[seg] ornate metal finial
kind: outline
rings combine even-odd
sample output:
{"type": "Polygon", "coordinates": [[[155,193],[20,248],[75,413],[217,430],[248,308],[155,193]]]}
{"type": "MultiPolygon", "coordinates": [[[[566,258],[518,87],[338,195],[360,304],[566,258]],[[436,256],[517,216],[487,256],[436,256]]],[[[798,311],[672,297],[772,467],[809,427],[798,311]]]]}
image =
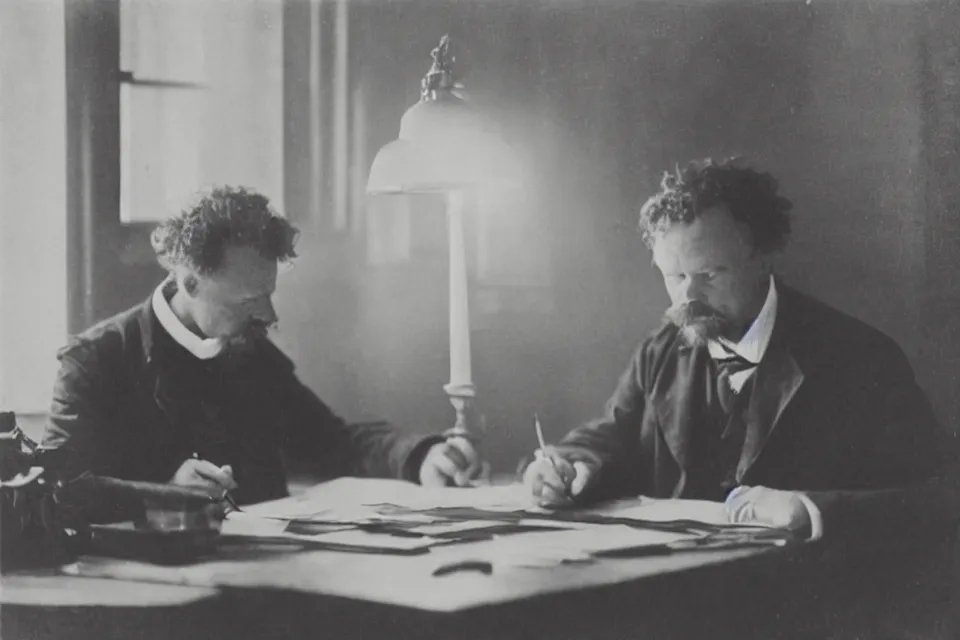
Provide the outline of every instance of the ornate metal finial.
{"type": "Polygon", "coordinates": [[[436,48],[431,51],[432,65],[422,80],[421,87],[421,101],[436,99],[436,92],[442,90],[449,91],[456,87],[453,75],[453,65],[455,58],[449,55],[450,40],[449,35],[444,35],[436,48]]]}

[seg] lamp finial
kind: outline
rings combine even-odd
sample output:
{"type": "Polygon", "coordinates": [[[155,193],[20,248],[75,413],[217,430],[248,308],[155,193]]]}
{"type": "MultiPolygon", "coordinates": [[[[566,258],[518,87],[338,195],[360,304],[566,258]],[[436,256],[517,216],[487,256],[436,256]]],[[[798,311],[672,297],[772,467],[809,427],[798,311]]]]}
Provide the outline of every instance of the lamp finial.
{"type": "Polygon", "coordinates": [[[456,58],[449,55],[450,38],[446,33],[441,39],[437,47],[431,51],[432,65],[422,80],[421,87],[421,101],[436,99],[436,93],[441,90],[450,91],[456,87],[453,75],[453,64],[456,58]]]}

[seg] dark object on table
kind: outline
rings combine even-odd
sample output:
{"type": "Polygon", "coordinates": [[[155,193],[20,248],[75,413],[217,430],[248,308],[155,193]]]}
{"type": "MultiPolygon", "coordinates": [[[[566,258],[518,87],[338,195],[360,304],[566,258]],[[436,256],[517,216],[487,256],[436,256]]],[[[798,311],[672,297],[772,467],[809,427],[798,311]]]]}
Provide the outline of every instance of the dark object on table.
{"type": "Polygon", "coordinates": [[[34,455],[37,444],[19,429],[14,412],[1,412],[0,417],[0,572],[57,565],[70,561],[73,556],[73,543],[79,534],[64,523],[63,512],[58,503],[58,491],[63,485],[42,467],[35,465],[34,455]]]}
{"type": "Polygon", "coordinates": [[[454,573],[464,571],[475,571],[487,575],[491,575],[493,571],[493,567],[492,563],[485,561],[463,561],[441,566],[432,573],[433,576],[438,577],[445,576],[454,573]]]}
{"type": "Polygon", "coordinates": [[[160,530],[146,528],[129,523],[118,523],[114,524],[91,525],[89,542],[84,550],[85,555],[141,560],[163,565],[177,565],[191,563],[204,556],[212,553],[218,548],[220,535],[217,530],[206,529],[160,530]]]}
{"type": "Polygon", "coordinates": [[[139,529],[159,531],[212,530],[219,532],[226,510],[226,504],[199,488],[184,487],[167,484],[125,480],[100,476],[88,476],[74,483],[73,492],[84,495],[85,499],[107,500],[127,505],[127,512],[134,523],[139,529]]]}
{"type": "Polygon", "coordinates": [[[85,500],[112,501],[128,505],[134,519],[127,522],[91,525],[89,545],[83,550],[85,554],[145,560],[161,564],[182,564],[212,552],[217,548],[225,509],[224,503],[200,489],[153,483],[121,480],[113,478],[90,476],[77,483],[76,493],[82,493],[85,500]]]}

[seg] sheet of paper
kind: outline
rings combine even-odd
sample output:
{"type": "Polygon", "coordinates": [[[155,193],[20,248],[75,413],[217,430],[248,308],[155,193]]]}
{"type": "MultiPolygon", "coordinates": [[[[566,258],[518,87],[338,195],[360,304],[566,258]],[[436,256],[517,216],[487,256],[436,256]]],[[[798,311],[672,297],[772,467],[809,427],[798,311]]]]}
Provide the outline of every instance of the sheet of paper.
{"type": "Polygon", "coordinates": [[[358,547],[366,547],[372,550],[383,549],[412,550],[430,547],[442,541],[425,535],[418,537],[403,537],[386,534],[365,532],[351,525],[332,525],[319,533],[293,533],[286,530],[289,521],[246,515],[240,517],[231,513],[231,517],[223,522],[222,533],[226,535],[265,538],[281,538],[319,543],[343,544],[358,547]]]}
{"type": "Polygon", "coordinates": [[[343,521],[371,516],[372,512],[364,507],[384,505],[395,505],[408,510],[424,510],[447,507],[472,507],[490,510],[521,510],[534,505],[521,485],[482,486],[463,488],[452,487],[430,488],[399,480],[341,478],[316,485],[299,495],[246,507],[246,512],[264,517],[271,517],[283,519],[304,519],[337,518],[343,521]]]}
{"type": "Polygon", "coordinates": [[[345,478],[340,478],[318,484],[297,495],[245,507],[244,511],[252,515],[285,519],[309,518],[322,513],[329,514],[331,510],[343,510],[360,507],[366,503],[380,501],[401,501],[419,488],[414,484],[397,480],[345,478]]]}
{"type": "Polygon", "coordinates": [[[661,545],[695,538],[690,535],[637,529],[626,525],[595,525],[579,523],[573,528],[561,531],[537,532],[520,535],[499,537],[492,541],[476,544],[472,550],[473,555],[497,565],[524,567],[552,567],[563,563],[592,561],[592,553],[603,551],[661,545]]]}
{"type": "MultiPolygon", "coordinates": [[[[264,537],[297,537],[289,534],[285,531],[289,521],[270,518],[264,518],[244,513],[233,512],[222,524],[221,532],[225,535],[230,535],[264,537]]],[[[336,531],[356,528],[351,524],[333,524],[326,531],[336,531]]]]}
{"type": "Polygon", "coordinates": [[[465,521],[449,521],[419,526],[409,529],[410,532],[428,536],[431,536],[484,529],[504,525],[499,521],[473,520],[467,520],[465,521]]]}
{"type": "Polygon", "coordinates": [[[379,499],[365,504],[369,506],[393,505],[411,510],[424,510],[459,507],[468,507],[490,511],[519,511],[531,508],[535,505],[522,485],[490,485],[464,488],[451,487],[429,488],[419,487],[419,490],[391,500],[379,499]]]}
{"type": "Polygon", "coordinates": [[[701,500],[671,499],[657,499],[640,497],[618,501],[587,510],[589,512],[614,517],[661,522],[679,520],[688,520],[716,525],[730,525],[724,503],[701,500]]]}
{"type": "Polygon", "coordinates": [[[426,536],[422,537],[402,537],[385,534],[370,533],[355,529],[340,531],[310,536],[310,540],[316,542],[370,548],[371,550],[382,549],[413,550],[427,548],[435,545],[443,541],[426,536]]]}
{"type": "Polygon", "coordinates": [[[541,533],[529,536],[525,542],[517,536],[518,544],[528,544],[540,547],[564,550],[569,549],[588,553],[645,546],[659,545],[694,538],[694,535],[638,529],[627,525],[600,525],[596,528],[589,528],[541,533]]]}

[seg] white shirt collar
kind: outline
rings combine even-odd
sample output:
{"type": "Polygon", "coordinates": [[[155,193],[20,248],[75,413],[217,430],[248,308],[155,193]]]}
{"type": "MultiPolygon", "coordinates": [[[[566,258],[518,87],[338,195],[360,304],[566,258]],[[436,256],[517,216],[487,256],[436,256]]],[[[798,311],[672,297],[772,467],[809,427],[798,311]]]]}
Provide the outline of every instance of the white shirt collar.
{"type": "Polygon", "coordinates": [[[152,304],[153,310],[160,324],[176,342],[196,357],[202,360],[209,360],[219,355],[223,348],[223,344],[219,339],[207,338],[201,338],[187,328],[174,313],[167,300],[164,290],[169,285],[169,281],[165,281],[155,291],[152,298],[152,304]]]}
{"type": "Polygon", "coordinates": [[[724,338],[708,341],[708,347],[711,357],[717,359],[728,357],[730,351],[757,365],[762,360],[771,338],[776,318],[778,303],[778,297],[774,278],[771,274],[769,287],[765,302],[758,315],[739,342],[735,344],[724,338]]]}

